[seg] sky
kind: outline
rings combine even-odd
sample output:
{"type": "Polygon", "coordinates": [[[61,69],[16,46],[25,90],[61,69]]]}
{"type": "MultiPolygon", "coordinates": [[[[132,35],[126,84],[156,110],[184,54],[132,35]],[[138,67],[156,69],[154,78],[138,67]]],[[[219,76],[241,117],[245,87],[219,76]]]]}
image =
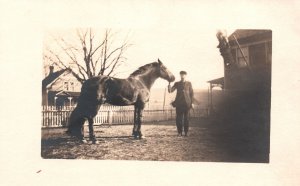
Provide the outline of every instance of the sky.
{"type": "MultiPolygon", "coordinates": [[[[282,61],[287,61],[283,58],[288,54],[297,53],[297,42],[290,42],[296,39],[294,36],[300,31],[297,21],[299,20],[297,5],[299,5],[299,1],[293,1],[289,3],[284,3],[280,1],[258,3],[254,2],[241,1],[240,3],[221,1],[202,2],[194,1],[187,3],[183,1],[171,1],[164,3],[156,3],[152,1],[146,1],[141,4],[135,1],[130,3],[121,1],[115,2],[110,1],[102,12],[98,6],[87,9],[82,8],[81,12],[69,10],[63,16],[55,12],[62,10],[67,11],[61,7],[57,7],[50,9],[36,9],[39,11],[37,15],[51,14],[53,16],[43,16],[43,19],[39,19],[39,16],[34,16],[35,20],[30,22],[32,24],[42,25],[40,30],[46,33],[48,29],[54,30],[82,28],[91,27],[100,31],[110,27],[114,30],[119,30],[123,33],[130,31],[130,40],[134,45],[127,52],[127,65],[122,68],[123,73],[118,76],[126,78],[129,74],[140,66],[155,61],[158,57],[176,76],[177,81],[179,70],[186,70],[188,73],[188,78],[196,88],[207,88],[206,81],[223,76],[223,65],[222,58],[217,48],[217,39],[215,35],[218,29],[227,29],[228,35],[236,29],[273,29],[273,39],[281,39],[287,42],[273,43],[274,57],[278,57],[282,61]],[[281,49],[285,47],[290,49],[287,52],[281,49]],[[282,15],[290,15],[296,15],[292,17],[282,15]]],[[[161,88],[166,86],[167,82],[159,80],[154,85],[155,88],[161,88]]],[[[285,77],[281,77],[279,83],[285,83],[285,77]]],[[[78,4],[77,7],[85,7],[85,4],[78,4]]]]}
{"type": "MultiPolygon", "coordinates": [[[[164,64],[175,76],[177,82],[179,79],[179,72],[184,69],[188,74],[187,79],[192,82],[194,88],[199,88],[206,89],[208,85],[206,81],[213,79],[218,78],[223,76],[223,60],[217,47],[218,43],[216,36],[217,29],[203,28],[199,29],[187,28],[172,28],[167,25],[163,25],[159,27],[136,29],[112,29],[112,31],[117,33],[115,40],[116,45],[121,42],[127,37],[131,46],[126,51],[125,55],[127,59],[125,64],[124,64],[117,69],[118,73],[116,77],[123,78],[127,78],[129,74],[139,67],[149,63],[157,61],[158,57],[164,64]]],[[[55,43],[54,38],[62,37],[72,42],[76,41],[74,33],[75,28],[71,29],[61,30],[52,30],[47,32],[44,44],[51,47],[51,44],[55,43]]],[[[168,82],[162,79],[158,79],[153,86],[153,88],[163,88],[167,86],[168,82]]],[[[102,38],[105,29],[93,28],[97,38],[102,38]]]]}
{"type": "MultiPolygon", "coordinates": [[[[179,79],[179,71],[184,70],[188,73],[187,79],[192,82],[193,86],[197,88],[207,88],[207,81],[216,78],[223,77],[223,60],[217,48],[218,42],[215,35],[217,30],[215,29],[178,29],[170,28],[167,26],[162,26],[162,27],[145,30],[133,30],[131,38],[134,44],[128,51],[128,59],[127,63],[128,72],[132,71],[137,67],[149,62],[156,61],[158,57],[164,64],[175,76],[177,82],[179,79]]],[[[159,88],[165,87],[168,83],[166,81],[159,79],[154,85],[154,87],[159,88]]],[[[126,77],[125,73],[121,75],[126,77]]]]}

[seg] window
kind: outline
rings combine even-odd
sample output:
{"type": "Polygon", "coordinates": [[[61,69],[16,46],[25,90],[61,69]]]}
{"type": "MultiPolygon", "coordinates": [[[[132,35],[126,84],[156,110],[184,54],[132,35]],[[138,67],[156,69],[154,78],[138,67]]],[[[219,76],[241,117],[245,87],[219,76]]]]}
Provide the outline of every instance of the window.
{"type": "Polygon", "coordinates": [[[249,56],[248,47],[240,47],[242,48],[237,48],[237,62],[238,66],[243,68],[246,67],[247,67],[247,63],[249,63],[249,56]]]}
{"type": "Polygon", "coordinates": [[[74,86],[74,82],[70,82],[70,91],[74,91],[75,87],[74,86]]]}
{"type": "Polygon", "coordinates": [[[63,90],[66,91],[75,91],[75,83],[73,82],[69,82],[65,81],[63,85],[63,90]]]}
{"type": "Polygon", "coordinates": [[[64,82],[63,89],[63,90],[68,91],[69,89],[69,82],[64,82]]]}

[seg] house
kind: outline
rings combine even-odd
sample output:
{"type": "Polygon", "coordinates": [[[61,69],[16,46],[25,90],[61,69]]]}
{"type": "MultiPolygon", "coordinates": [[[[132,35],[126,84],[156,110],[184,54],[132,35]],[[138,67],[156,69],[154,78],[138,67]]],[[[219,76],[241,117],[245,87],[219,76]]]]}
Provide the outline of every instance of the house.
{"type": "Polygon", "coordinates": [[[78,97],[79,97],[82,84],[72,75],[72,73],[70,69],[64,69],[54,72],[54,68],[55,67],[51,66],[49,68],[49,72],[48,76],[43,79],[42,82],[42,105],[49,106],[72,106],[76,105],[78,97]]]}
{"type": "Polygon", "coordinates": [[[209,113],[211,113],[215,111],[214,108],[215,110],[214,106],[215,104],[213,100],[214,99],[213,96],[213,88],[218,87],[222,89],[223,91],[224,87],[224,77],[219,78],[208,81],[209,85],[210,83],[209,89],[208,104],[209,113]]]}

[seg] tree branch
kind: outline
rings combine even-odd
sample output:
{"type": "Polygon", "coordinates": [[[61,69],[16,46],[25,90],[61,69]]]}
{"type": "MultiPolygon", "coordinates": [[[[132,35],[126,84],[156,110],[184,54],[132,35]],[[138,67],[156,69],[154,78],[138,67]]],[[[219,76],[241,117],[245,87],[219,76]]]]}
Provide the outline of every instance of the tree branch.
{"type": "Polygon", "coordinates": [[[57,40],[57,43],[59,46],[72,61],[77,65],[79,73],[81,74],[84,79],[86,79],[84,72],[85,73],[87,74],[87,71],[83,68],[84,67],[80,65],[73,50],[72,49],[78,50],[76,48],[71,46],[70,48],[69,45],[62,37],[61,40],[67,48],[63,47],[57,40]],[[71,54],[69,52],[70,50],[71,54]]]}
{"type": "Polygon", "coordinates": [[[107,75],[108,76],[112,75],[111,74],[115,69],[117,65],[120,61],[118,60],[122,57],[123,51],[123,49],[121,49],[121,50],[113,65],[110,71],[107,75]]]}
{"type": "Polygon", "coordinates": [[[68,43],[64,38],[59,39],[55,39],[59,48],[64,53],[54,52],[49,49],[50,55],[46,55],[44,60],[48,60],[62,69],[70,69],[73,75],[81,82],[89,78],[93,77],[97,75],[103,75],[105,74],[110,75],[115,74],[115,69],[119,67],[127,59],[123,56],[125,50],[130,46],[126,40],[124,40],[123,44],[115,47],[114,38],[115,33],[111,33],[111,30],[107,29],[104,34],[104,37],[100,41],[96,42],[96,35],[93,31],[91,27],[87,29],[77,29],[77,38],[76,36],[79,46],[72,44],[68,43]],[[75,65],[70,67],[71,63],[75,65]],[[68,64],[68,60],[70,63],[68,64]]]}

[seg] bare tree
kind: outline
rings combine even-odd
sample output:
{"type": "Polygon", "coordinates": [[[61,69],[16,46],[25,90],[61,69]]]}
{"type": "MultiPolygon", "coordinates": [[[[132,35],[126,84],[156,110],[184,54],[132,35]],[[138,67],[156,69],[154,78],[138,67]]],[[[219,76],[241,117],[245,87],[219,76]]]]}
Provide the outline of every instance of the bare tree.
{"type": "Polygon", "coordinates": [[[122,43],[116,45],[114,39],[117,33],[114,33],[110,30],[105,30],[104,37],[101,39],[96,40],[96,35],[91,28],[83,30],[84,29],[76,29],[76,35],[75,42],[70,42],[63,38],[54,38],[57,45],[56,49],[45,47],[43,59],[49,63],[54,65],[62,69],[69,69],[72,73],[76,79],[82,83],[86,80],[92,77],[100,75],[114,76],[116,69],[126,61],[126,57],[124,55],[125,52],[131,45],[128,43],[127,36],[122,43]]]}

